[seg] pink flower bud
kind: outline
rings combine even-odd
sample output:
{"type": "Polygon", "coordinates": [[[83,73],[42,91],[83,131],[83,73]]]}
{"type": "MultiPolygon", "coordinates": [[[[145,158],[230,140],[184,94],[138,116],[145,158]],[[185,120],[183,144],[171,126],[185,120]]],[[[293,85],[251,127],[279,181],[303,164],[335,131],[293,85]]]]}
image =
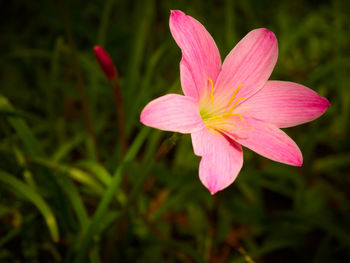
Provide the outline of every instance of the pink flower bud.
{"type": "Polygon", "coordinates": [[[116,78],[118,74],[117,73],[116,67],[115,67],[111,58],[105,49],[104,49],[100,46],[96,45],[95,47],[94,45],[94,52],[100,66],[106,76],[109,80],[112,80],[116,78]]]}

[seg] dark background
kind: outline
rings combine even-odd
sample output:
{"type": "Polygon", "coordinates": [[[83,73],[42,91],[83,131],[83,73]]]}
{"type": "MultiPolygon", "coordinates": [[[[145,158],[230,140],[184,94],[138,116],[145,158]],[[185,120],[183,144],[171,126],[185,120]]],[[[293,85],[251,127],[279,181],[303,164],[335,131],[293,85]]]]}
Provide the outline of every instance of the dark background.
{"type": "Polygon", "coordinates": [[[350,118],[350,38],[349,1],[228,1],[124,1],[116,0],[32,1],[1,1],[0,37],[0,262],[249,262],[350,262],[350,207],[349,203],[350,171],[350,118]],[[139,119],[140,111],[150,100],[170,92],[181,93],[178,67],[181,54],[170,34],[168,22],[171,9],[180,9],[200,21],[216,40],[223,59],[239,40],[253,28],[266,27],[275,33],[279,42],[279,58],[271,79],[286,80],[304,84],[330,100],[331,106],[323,116],[313,122],[285,130],[303,151],[304,165],[299,168],[277,163],[244,149],[244,166],[237,179],[230,187],[212,196],[198,180],[199,157],[194,156],[189,135],[175,135],[141,126],[139,119]],[[129,148],[127,160],[123,161],[113,90],[96,62],[92,48],[98,43],[111,54],[118,70],[123,99],[129,148]]]}

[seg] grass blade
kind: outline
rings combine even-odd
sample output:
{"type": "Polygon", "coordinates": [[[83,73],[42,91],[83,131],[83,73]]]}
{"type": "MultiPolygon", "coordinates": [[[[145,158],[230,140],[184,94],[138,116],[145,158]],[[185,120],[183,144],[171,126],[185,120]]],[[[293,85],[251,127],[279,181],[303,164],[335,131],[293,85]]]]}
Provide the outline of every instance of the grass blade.
{"type": "Polygon", "coordinates": [[[11,175],[4,171],[0,170],[0,181],[12,187],[15,191],[15,193],[19,193],[35,205],[41,213],[44,218],[47,225],[53,241],[58,243],[59,239],[59,233],[58,228],[55,217],[49,206],[41,196],[31,188],[15,177],[11,175]]]}
{"type": "Polygon", "coordinates": [[[98,230],[101,229],[99,226],[102,218],[106,212],[112,199],[120,184],[122,177],[122,172],[124,168],[125,163],[134,159],[136,155],[141,147],[148,134],[151,129],[144,127],[138,135],[131,146],[123,161],[119,166],[114,174],[110,184],[102,198],[92,219],[82,240],[82,244],[76,258],[75,263],[84,262],[89,247],[92,241],[93,236],[95,236],[99,234],[98,230]]]}

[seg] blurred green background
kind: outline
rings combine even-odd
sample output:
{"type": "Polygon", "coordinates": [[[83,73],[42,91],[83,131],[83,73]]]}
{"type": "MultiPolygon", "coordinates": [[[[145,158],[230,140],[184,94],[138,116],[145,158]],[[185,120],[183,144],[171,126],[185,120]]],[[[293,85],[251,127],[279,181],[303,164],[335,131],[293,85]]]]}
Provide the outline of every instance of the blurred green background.
{"type": "Polygon", "coordinates": [[[0,48],[0,262],[233,262],[350,262],[350,142],[349,138],[350,128],[350,36],[349,1],[257,1],[219,1],[187,0],[165,1],[76,0],[38,1],[14,0],[1,3],[0,48]],[[310,123],[285,130],[301,148],[304,158],[303,167],[297,168],[277,163],[244,149],[244,166],[237,179],[230,187],[212,196],[198,180],[199,158],[193,154],[190,137],[143,127],[139,121],[139,113],[150,100],[170,92],[180,93],[179,72],[180,51],[171,36],[168,25],[169,9],[179,9],[194,17],[204,25],[216,41],[223,58],[246,33],[255,28],[266,27],[275,33],[279,42],[279,58],[271,79],[287,80],[304,84],[329,99],[331,106],[322,117],[310,123]],[[112,89],[96,61],[92,48],[97,44],[103,46],[111,55],[119,71],[129,147],[127,155],[123,157],[112,89]]]}

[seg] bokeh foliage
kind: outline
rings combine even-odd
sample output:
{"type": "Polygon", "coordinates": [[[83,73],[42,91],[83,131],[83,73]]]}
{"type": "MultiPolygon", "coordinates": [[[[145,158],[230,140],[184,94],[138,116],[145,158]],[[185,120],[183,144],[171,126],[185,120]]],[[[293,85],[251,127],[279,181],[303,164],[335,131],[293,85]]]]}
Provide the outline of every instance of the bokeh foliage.
{"type": "Polygon", "coordinates": [[[0,102],[0,262],[253,262],[350,262],[350,146],[350,87],[350,25],[348,1],[253,1],[205,1],[201,0],[151,1],[103,0],[85,1],[8,1],[0,20],[1,73],[0,102]],[[181,55],[168,30],[169,9],[180,9],[202,22],[217,42],[223,58],[246,33],[257,27],[267,27],[275,33],[279,41],[279,59],[271,79],[288,80],[306,85],[329,99],[331,106],[324,116],[308,124],[286,130],[302,149],[305,164],[299,169],[268,160],[248,150],[244,150],[244,167],[234,184],[212,197],[198,179],[199,158],[193,154],[189,135],[176,135],[144,127],[139,122],[139,113],[149,100],[170,92],[181,93],[178,65],[181,55]],[[99,68],[92,51],[94,44],[103,45],[110,53],[118,68],[123,96],[129,145],[129,151],[124,158],[121,149],[112,90],[99,68]],[[83,111],[88,111],[93,131],[88,130],[83,111]],[[67,28],[73,33],[75,52],[67,33],[67,28]],[[159,150],[171,149],[163,158],[159,158],[159,150]],[[81,89],[87,93],[82,99],[81,89]]]}

